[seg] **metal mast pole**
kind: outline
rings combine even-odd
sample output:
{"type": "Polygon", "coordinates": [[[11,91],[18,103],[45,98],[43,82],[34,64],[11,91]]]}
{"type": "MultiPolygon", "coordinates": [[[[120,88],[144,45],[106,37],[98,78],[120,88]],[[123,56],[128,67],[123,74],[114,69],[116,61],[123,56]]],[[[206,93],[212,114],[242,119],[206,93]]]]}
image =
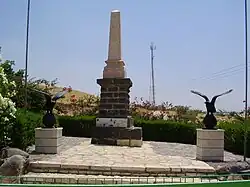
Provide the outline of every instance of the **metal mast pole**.
{"type": "Polygon", "coordinates": [[[151,56],[151,69],[152,83],[152,96],[153,94],[152,102],[154,106],[155,104],[155,87],[154,72],[154,50],[156,50],[156,47],[152,42],[150,46],[151,56]]]}
{"type": "Polygon", "coordinates": [[[28,55],[29,39],[29,29],[30,13],[30,0],[28,0],[27,11],[26,27],[26,47],[25,51],[26,49],[25,60],[25,108],[27,111],[28,104],[27,99],[28,95],[27,90],[27,82],[28,72],[27,74],[28,66],[28,55]]]}
{"type": "Polygon", "coordinates": [[[244,139],[244,161],[246,161],[247,153],[247,137],[248,133],[247,128],[247,121],[248,113],[247,115],[248,107],[248,44],[247,39],[248,41],[247,28],[248,24],[247,23],[247,15],[248,17],[247,10],[247,0],[245,0],[245,118],[244,123],[245,128],[244,139]]]}

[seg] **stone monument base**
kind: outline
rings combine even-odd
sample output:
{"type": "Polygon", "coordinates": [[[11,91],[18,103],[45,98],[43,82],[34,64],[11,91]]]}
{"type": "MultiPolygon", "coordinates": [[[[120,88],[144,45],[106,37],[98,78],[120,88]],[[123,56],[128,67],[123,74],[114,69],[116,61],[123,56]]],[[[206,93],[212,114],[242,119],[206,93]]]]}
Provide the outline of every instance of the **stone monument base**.
{"type": "Polygon", "coordinates": [[[197,160],[208,161],[224,161],[224,130],[220,129],[215,130],[205,129],[197,129],[197,143],[196,158],[197,160]]]}
{"type": "Polygon", "coordinates": [[[57,154],[58,152],[58,150],[61,144],[62,132],[63,128],[36,128],[35,131],[35,150],[37,153],[52,154],[57,154]]]}
{"type": "Polygon", "coordinates": [[[140,127],[131,127],[127,128],[121,127],[95,127],[92,132],[92,135],[91,144],[110,145],[123,146],[137,147],[141,147],[143,143],[142,138],[142,128],[140,127]]]}

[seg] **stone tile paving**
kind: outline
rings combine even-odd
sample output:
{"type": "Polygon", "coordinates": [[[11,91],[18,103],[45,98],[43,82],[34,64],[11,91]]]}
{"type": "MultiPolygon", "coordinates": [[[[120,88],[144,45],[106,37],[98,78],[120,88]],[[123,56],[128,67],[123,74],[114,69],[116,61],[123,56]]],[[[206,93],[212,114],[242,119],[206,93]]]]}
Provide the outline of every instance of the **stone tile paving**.
{"type": "Polygon", "coordinates": [[[185,155],[179,153],[175,151],[175,146],[170,145],[172,144],[164,143],[165,144],[160,143],[144,142],[143,147],[130,147],[110,146],[96,145],[90,144],[90,139],[82,138],[74,138],[64,137],[64,141],[63,145],[59,154],[53,155],[32,155],[31,157],[33,160],[42,161],[59,162],[64,164],[68,163],[69,164],[99,165],[112,166],[136,166],[141,167],[158,166],[165,167],[178,166],[180,167],[185,166],[202,167],[204,168],[209,167],[206,163],[199,161],[195,161],[194,156],[190,157],[191,154],[189,152],[189,157],[184,158],[185,155]]]}
{"type": "MultiPolygon", "coordinates": [[[[146,144],[150,144],[154,152],[161,155],[176,156],[180,156],[188,158],[195,159],[196,155],[196,145],[184,144],[177,143],[161,142],[146,142],[146,144]]],[[[224,158],[225,162],[238,161],[239,161],[243,160],[243,156],[238,155],[225,151],[224,154],[224,158]]]]}
{"type": "MultiPolygon", "coordinates": [[[[90,144],[90,138],[63,137],[63,145],[61,146],[59,154],[53,155],[32,154],[31,159],[36,161],[40,161],[59,162],[65,164],[75,164],[73,165],[81,164],[86,165],[111,166],[130,167],[128,166],[149,167],[182,167],[205,168],[211,168],[207,163],[200,161],[195,160],[195,155],[196,149],[195,145],[190,145],[174,143],[154,142],[149,142],[145,141],[142,147],[128,147],[112,146],[94,145],[90,144]]],[[[241,157],[231,153],[225,152],[225,161],[236,161],[241,159],[241,157]]]]}
{"type": "MultiPolygon", "coordinates": [[[[155,142],[149,142],[147,143],[151,144],[154,151],[159,154],[172,156],[177,155],[182,156],[188,158],[195,159],[196,155],[196,146],[194,145],[175,143],[155,142]]],[[[250,169],[250,159],[248,158],[247,157],[247,162],[243,162],[243,156],[239,155],[236,155],[232,153],[225,151],[224,154],[224,162],[205,162],[209,165],[214,168],[219,173],[226,173],[224,172],[236,173],[242,170],[245,170],[250,169]]]]}

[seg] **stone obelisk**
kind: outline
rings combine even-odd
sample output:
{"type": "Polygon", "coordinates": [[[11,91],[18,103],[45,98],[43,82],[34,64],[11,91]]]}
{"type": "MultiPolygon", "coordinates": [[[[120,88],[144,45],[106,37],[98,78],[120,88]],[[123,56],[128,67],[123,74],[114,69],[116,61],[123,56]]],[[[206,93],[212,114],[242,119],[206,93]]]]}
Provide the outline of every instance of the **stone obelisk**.
{"type": "Polygon", "coordinates": [[[111,12],[110,24],[109,39],[108,59],[105,61],[106,65],[103,71],[103,79],[97,79],[97,83],[101,86],[101,94],[100,99],[99,112],[98,116],[96,120],[96,127],[92,131],[92,138],[91,143],[94,144],[112,145],[129,146],[142,146],[142,129],[138,127],[133,127],[133,119],[129,115],[129,93],[132,86],[132,81],[126,77],[125,64],[121,56],[122,53],[121,48],[121,32],[120,11],[115,10],[111,12]]]}
{"type": "Polygon", "coordinates": [[[120,12],[117,10],[115,10],[111,12],[110,24],[109,41],[108,58],[106,61],[106,66],[104,69],[103,74],[103,78],[125,78],[125,69],[124,67],[125,65],[121,58],[121,29],[120,16],[120,12]]]}

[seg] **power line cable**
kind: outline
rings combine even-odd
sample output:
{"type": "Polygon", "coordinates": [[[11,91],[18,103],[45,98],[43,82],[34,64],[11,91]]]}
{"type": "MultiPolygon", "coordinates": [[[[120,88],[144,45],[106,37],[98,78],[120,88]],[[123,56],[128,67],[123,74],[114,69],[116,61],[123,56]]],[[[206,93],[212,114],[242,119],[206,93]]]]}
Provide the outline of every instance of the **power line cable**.
{"type": "MultiPolygon", "coordinates": [[[[242,71],[237,71],[231,74],[219,77],[215,77],[207,80],[217,80],[223,78],[231,77],[235,75],[240,75],[238,74],[244,72],[244,69],[240,70],[242,71]]],[[[249,67],[248,70],[250,70],[249,67]]]]}
{"type": "Polygon", "coordinates": [[[208,76],[192,79],[193,80],[199,80],[210,79],[216,76],[220,76],[228,73],[232,73],[236,71],[238,71],[244,69],[244,64],[238,64],[240,65],[236,65],[228,68],[225,68],[217,72],[212,73],[210,76],[208,76]]]}
{"type": "Polygon", "coordinates": [[[224,75],[229,76],[230,76],[230,75],[239,73],[243,71],[244,69],[244,67],[237,69],[227,72],[222,73],[215,76],[210,77],[204,80],[207,80],[219,78],[222,76],[226,76],[224,75]]]}

